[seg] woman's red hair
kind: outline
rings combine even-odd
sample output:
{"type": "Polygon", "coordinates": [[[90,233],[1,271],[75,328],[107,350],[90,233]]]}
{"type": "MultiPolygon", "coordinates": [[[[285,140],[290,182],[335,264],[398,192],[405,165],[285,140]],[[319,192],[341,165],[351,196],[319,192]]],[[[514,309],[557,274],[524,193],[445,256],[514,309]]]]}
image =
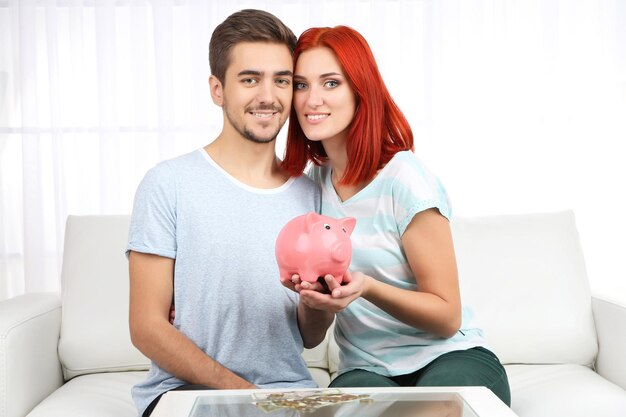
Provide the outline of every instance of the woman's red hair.
{"type": "MultiPolygon", "coordinates": [[[[391,97],[383,81],[368,43],[356,30],[345,26],[337,26],[332,28],[312,28],[305,31],[300,37],[294,51],[294,63],[298,60],[300,54],[312,48],[326,47],[332,50],[343,68],[356,97],[356,109],[347,138],[347,152],[348,162],[344,176],[339,183],[347,185],[356,185],[362,182],[371,180],[379,169],[386,165],[397,152],[405,150],[413,150],[413,135],[408,122],[391,97]]],[[[291,176],[300,176],[309,160],[318,166],[327,161],[327,156],[320,141],[308,141],[299,123],[293,105],[291,110],[285,154],[282,166],[291,176]]]]}

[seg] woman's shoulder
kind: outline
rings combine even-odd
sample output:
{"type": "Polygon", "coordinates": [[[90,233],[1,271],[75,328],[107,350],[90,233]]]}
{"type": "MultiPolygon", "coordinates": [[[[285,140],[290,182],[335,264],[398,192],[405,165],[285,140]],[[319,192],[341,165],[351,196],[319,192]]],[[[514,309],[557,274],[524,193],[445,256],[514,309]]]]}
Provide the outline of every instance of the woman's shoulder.
{"type": "Polygon", "coordinates": [[[412,152],[408,151],[397,153],[388,165],[389,169],[387,175],[394,178],[393,185],[393,193],[395,203],[401,205],[413,214],[424,209],[436,206],[445,217],[450,218],[450,203],[445,188],[437,176],[412,152]]]}
{"type": "Polygon", "coordinates": [[[411,151],[402,151],[395,154],[385,167],[383,171],[387,171],[386,175],[400,179],[404,178],[409,179],[415,179],[416,177],[427,179],[432,179],[436,177],[435,175],[415,153],[411,151]]]}

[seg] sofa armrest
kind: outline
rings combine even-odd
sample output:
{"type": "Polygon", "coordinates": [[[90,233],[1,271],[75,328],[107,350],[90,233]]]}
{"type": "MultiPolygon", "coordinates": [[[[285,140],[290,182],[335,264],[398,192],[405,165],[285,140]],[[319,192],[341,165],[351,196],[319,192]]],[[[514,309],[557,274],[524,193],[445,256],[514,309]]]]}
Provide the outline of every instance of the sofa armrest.
{"type": "Polygon", "coordinates": [[[594,295],[592,298],[592,305],[599,346],[598,355],[595,365],[596,372],[608,380],[626,389],[626,357],[623,352],[626,352],[626,300],[615,300],[604,296],[594,295]]]}
{"type": "Polygon", "coordinates": [[[11,417],[23,417],[35,406],[64,383],[57,351],[61,320],[61,308],[60,295],[56,293],[32,293],[1,301],[0,306],[0,416],[11,417]]]}

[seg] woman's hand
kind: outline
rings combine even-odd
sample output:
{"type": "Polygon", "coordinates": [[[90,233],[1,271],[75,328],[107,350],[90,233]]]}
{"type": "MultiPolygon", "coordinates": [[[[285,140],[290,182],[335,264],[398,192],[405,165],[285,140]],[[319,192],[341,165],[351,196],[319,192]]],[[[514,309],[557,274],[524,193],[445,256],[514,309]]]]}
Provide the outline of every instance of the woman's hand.
{"type": "Polygon", "coordinates": [[[358,272],[351,273],[347,270],[343,280],[343,285],[338,283],[332,275],[326,275],[324,278],[328,291],[321,291],[325,289],[321,283],[300,282],[295,286],[300,294],[301,301],[307,306],[314,309],[336,313],[341,311],[347,307],[350,303],[361,296],[365,291],[370,277],[358,272]]]}

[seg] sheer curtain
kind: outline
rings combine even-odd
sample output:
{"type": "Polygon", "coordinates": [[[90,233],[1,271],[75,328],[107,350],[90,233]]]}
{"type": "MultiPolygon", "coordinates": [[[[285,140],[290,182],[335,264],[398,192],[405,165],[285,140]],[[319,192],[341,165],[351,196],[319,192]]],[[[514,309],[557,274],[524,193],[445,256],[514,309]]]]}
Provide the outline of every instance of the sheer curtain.
{"type": "MultiPolygon", "coordinates": [[[[597,287],[625,290],[617,276],[624,250],[626,198],[622,190],[626,172],[618,146],[626,137],[626,2],[619,0],[535,0],[461,0],[241,1],[131,0],[0,0],[0,299],[35,291],[58,290],[66,215],[130,213],[135,189],[147,169],[157,162],[203,146],[218,134],[222,126],[221,111],[211,103],[206,81],[209,74],[207,53],[211,30],[230,13],[248,7],[263,8],[282,18],[298,34],[310,26],[347,24],[361,31],[371,44],[390,91],[413,125],[417,152],[446,183],[457,215],[471,215],[575,209],[593,282],[597,287]]],[[[285,129],[277,143],[281,155],[285,129]]]]}

